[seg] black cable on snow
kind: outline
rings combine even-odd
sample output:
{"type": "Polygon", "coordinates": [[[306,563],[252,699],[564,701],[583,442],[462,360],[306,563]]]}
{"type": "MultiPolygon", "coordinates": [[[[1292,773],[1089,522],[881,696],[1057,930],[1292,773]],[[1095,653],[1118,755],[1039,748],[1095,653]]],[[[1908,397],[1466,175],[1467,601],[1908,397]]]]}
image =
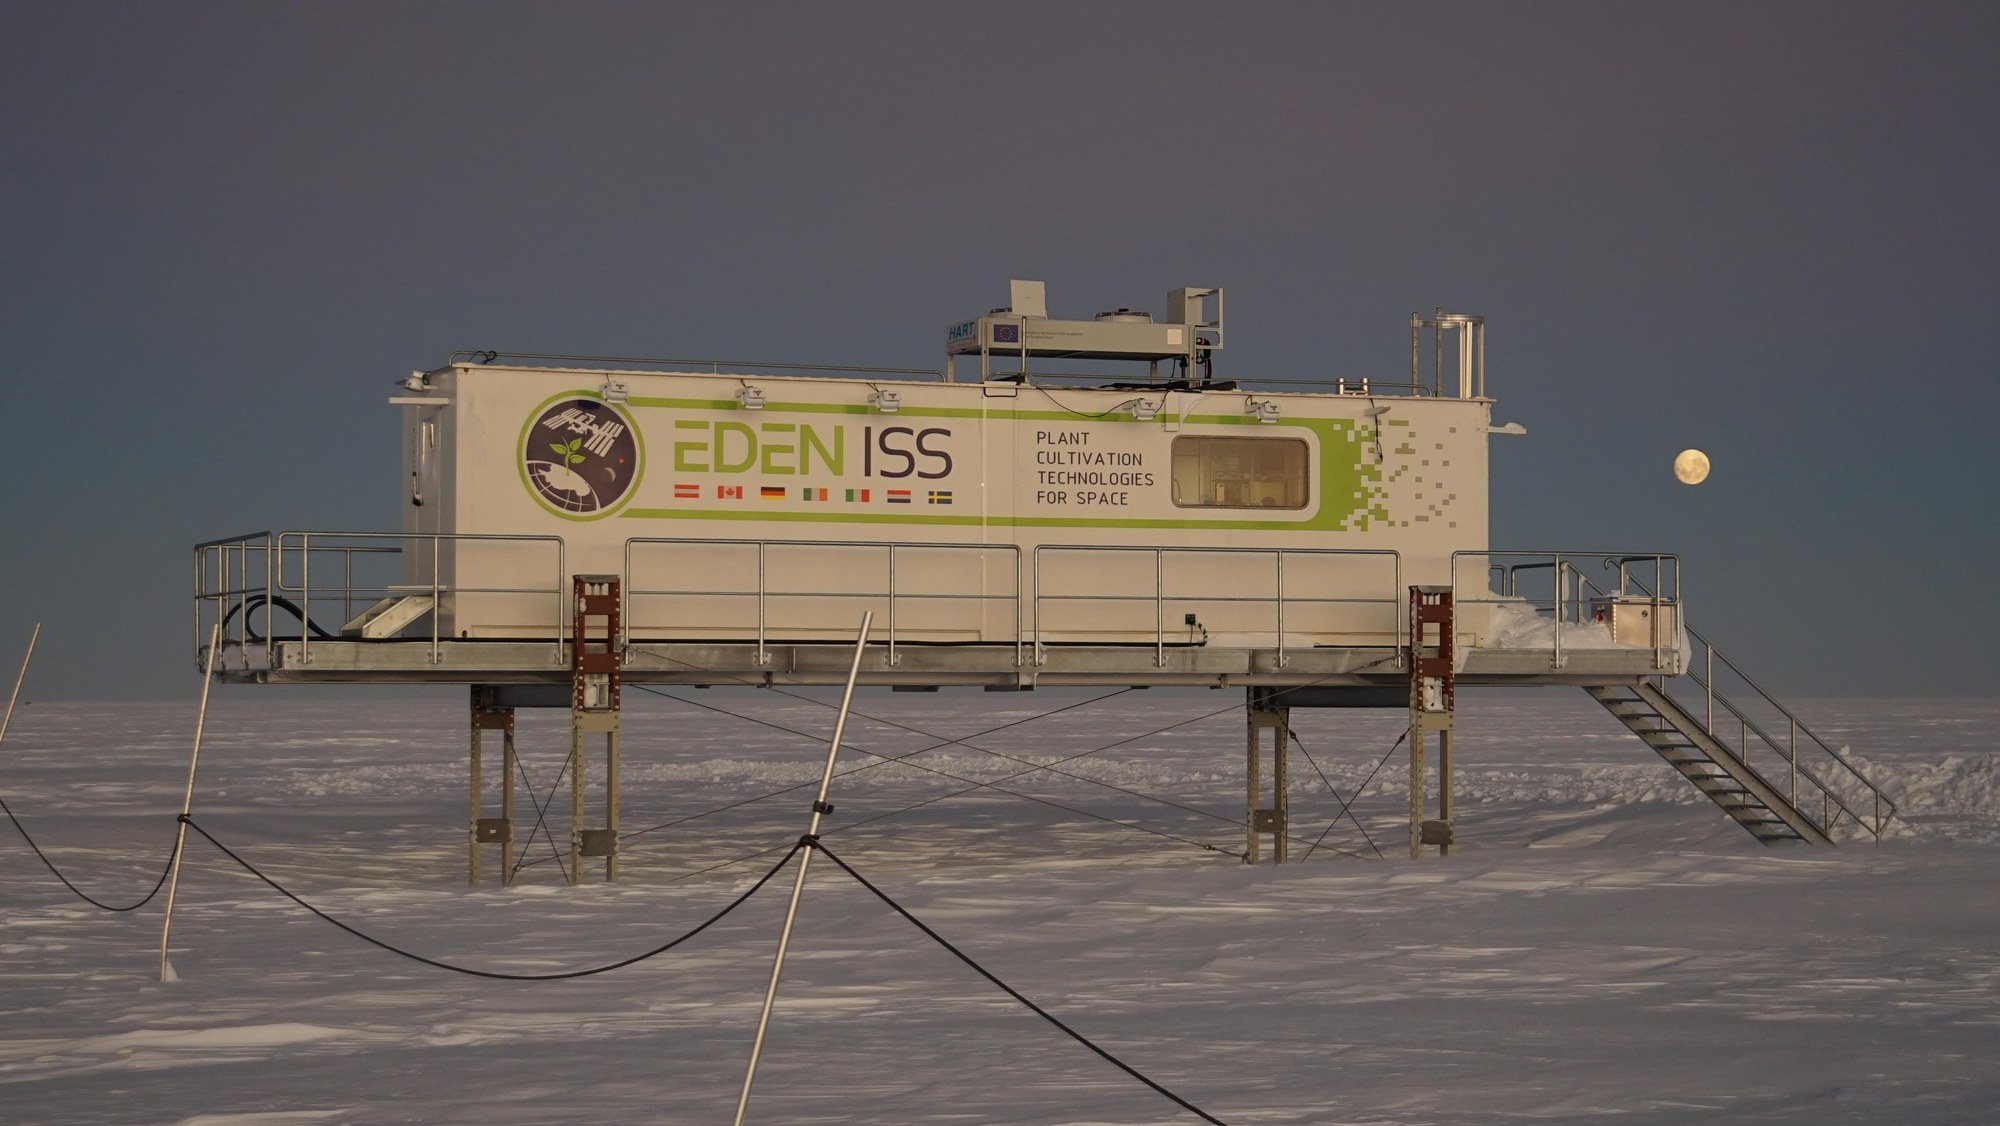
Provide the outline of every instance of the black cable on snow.
{"type": "Polygon", "coordinates": [[[1215,1126],[1227,1126],[1222,1121],[1129,1065],[1075,1030],[999,978],[922,921],[851,867],[817,839],[807,838],[800,842],[802,847],[813,847],[886,905],[967,966],[1019,1003],[1097,1055],[1187,1111],[1215,1126]]]}
{"type": "Polygon", "coordinates": [[[448,963],[411,952],[374,937],[332,916],[281,885],[216,839],[191,818],[183,816],[181,820],[226,856],[259,880],[320,919],[353,936],[391,953],[439,969],[480,978],[516,981],[547,981],[580,978],[617,970],[660,955],[703,932],[748,900],[782,869],[803,846],[795,843],[782,859],[733,901],[692,929],[669,941],[639,954],[603,965],[577,970],[540,974],[520,974],[481,970],[448,963]]]}
{"type": "Polygon", "coordinates": [[[90,905],[106,912],[121,913],[134,911],[144,906],[154,898],[165,884],[172,867],[176,848],[170,848],[160,876],[151,890],[134,903],[122,906],[107,904],[86,893],[70,880],[43,851],[24,825],[6,804],[4,798],[0,798],[0,808],[39,860],[70,892],[90,905]]]}

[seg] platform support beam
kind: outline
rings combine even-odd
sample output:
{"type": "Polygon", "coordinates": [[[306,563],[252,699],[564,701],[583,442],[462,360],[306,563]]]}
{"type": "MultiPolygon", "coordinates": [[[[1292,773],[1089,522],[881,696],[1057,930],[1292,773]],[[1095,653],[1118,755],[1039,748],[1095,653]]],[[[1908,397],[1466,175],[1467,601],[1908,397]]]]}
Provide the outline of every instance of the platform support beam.
{"type": "Polygon", "coordinates": [[[620,669],[622,648],[621,591],[619,575],[578,575],[572,576],[571,685],[571,744],[570,751],[571,803],[569,865],[572,882],[581,882],[585,858],[603,857],[607,882],[618,879],[620,669]],[[590,735],[604,736],[605,774],[602,826],[586,827],[586,744],[590,735]]]}
{"type": "Polygon", "coordinates": [[[474,685],[471,690],[470,737],[470,781],[468,835],[468,884],[476,887],[480,881],[481,845],[498,845],[503,885],[512,885],[516,873],[510,857],[515,808],[515,782],[518,772],[516,750],[514,707],[497,705],[490,687],[474,685]],[[484,817],[484,795],[483,738],[486,731],[499,731],[501,738],[501,808],[499,817],[484,817]]]}
{"type": "Polygon", "coordinates": [[[1253,864],[1259,861],[1263,836],[1270,836],[1273,863],[1283,864],[1288,859],[1288,752],[1290,740],[1289,706],[1277,703],[1278,689],[1253,687],[1246,689],[1247,741],[1247,778],[1245,863],[1253,864]],[[1271,792],[1267,804],[1263,791],[1263,765],[1267,734],[1269,739],[1271,792]]]}
{"type": "Polygon", "coordinates": [[[1411,858],[1422,858],[1427,847],[1435,846],[1442,857],[1450,855],[1453,845],[1453,744],[1455,705],[1453,594],[1450,586],[1411,586],[1409,619],[1410,721],[1408,736],[1410,764],[1409,811],[1409,845],[1411,858]],[[1437,818],[1427,818],[1427,788],[1425,756],[1433,737],[1437,746],[1438,780],[1437,818]]]}

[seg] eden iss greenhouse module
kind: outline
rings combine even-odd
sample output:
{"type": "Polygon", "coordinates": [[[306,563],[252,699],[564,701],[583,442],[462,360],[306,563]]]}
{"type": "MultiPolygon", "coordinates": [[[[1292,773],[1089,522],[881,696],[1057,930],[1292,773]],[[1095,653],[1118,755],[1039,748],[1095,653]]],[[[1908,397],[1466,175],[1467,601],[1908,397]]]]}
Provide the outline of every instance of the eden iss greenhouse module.
{"type": "Polygon", "coordinates": [[[402,530],[384,534],[290,531],[208,542],[195,549],[196,643],[221,679],[258,682],[449,682],[473,685],[471,856],[513,837],[510,761],[498,817],[482,815],[479,732],[501,730],[511,751],[514,706],[567,706],[573,715],[571,868],[596,855],[616,874],[616,747],[620,683],[810,685],[845,681],[861,612],[875,615],[858,682],[907,688],[1093,685],[1242,687],[1248,693],[1247,855],[1286,855],[1288,718],[1291,707],[1395,707],[1411,714],[1410,849],[1452,846],[1451,731],[1457,690],[1481,685],[1579,685],[1759,839],[1831,842],[1845,830],[1879,833],[1891,810],[1878,790],[1754,685],[1743,703],[1715,691],[1736,670],[1683,623],[1679,559],[1668,553],[1497,550],[1488,543],[1488,447],[1496,428],[1486,386],[1484,320],[1445,312],[1410,318],[1407,378],[1214,378],[1225,340],[1221,289],[1174,289],[1160,318],[1123,309],[1076,321],[1048,317],[1041,283],[1014,282],[1009,306],[948,326],[942,371],[463,353],[403,383],[402,530]],[[609,757],[601,814],[586,813],[582,744],[601,731],[609,757]],[[1435,808],[1423,760],[1436,747],[1435,808]]]}

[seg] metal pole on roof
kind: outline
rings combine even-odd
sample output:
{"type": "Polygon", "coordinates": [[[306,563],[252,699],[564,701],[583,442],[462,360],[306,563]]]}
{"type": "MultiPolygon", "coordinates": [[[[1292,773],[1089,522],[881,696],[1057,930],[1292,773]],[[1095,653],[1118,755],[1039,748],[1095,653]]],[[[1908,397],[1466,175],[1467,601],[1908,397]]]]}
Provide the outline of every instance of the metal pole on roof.
{"type": "Polygon", "coordinates": [[[807,832],[802,842],[809,846],[802,849],[794,885],[781,933],[734,1120],[735,1126],[743,1126],[762,1047],[772,1011],[790,938],[814,849],[809,845],[817,841],[822,816],[833,810],[826,800],[856,681],[872,620],[872,610],[863,614],[851,664],[817,796],[814,802],[807,832]]]}

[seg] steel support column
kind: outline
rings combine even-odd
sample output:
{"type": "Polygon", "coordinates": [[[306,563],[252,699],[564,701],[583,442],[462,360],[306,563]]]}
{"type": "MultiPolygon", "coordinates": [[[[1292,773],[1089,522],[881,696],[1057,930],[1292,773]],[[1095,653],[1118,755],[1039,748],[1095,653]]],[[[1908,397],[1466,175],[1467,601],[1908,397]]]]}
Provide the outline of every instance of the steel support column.
{"type": "Polygon", "coordinates": [[[514,708],[495,704],[489,687],[474,685],[471,690],[470,737],[470,781],[468,838],[468,884],[476,887],[480,879],[480,853],[482,845],[491,844],[499,847],[503,885],[511,885],[516,874],[510,856],[515,800],[515,780],[517,775],[514,708]],[[502,744],[500,817],[485,817],[483,806],[483,736],[486,731],[500,731],[502,744]]]}
{"type": "Polygon", "coordinates": [[[1253,687],[1246,690],[1247,750],[1246,847],[1244,857],[1245,863],[1255,864],[1261,855],[1261,836],[1270,835],[1273,862],[1283,864],[1288,858],[1288,753],[1290,738],[1289,707],[1276,702],[1278,690],[1253,687]],[[1270,734],[1271,792],[1268,805],[1264,804],[1262,788],[1265,734],[1270,734]]]}
{"type": "Polygon", "coordinates": [[[604,857],[606,881],[615,881],[618,875],[619,723],[622,638],[620,578],[615,575],[575,575],[572,581],[571,682],[571,746],[570,750],[571,802],[569,866],[572,881],[581,882],[585,857],[604,857]],[[586,788],[585,745],[589,734],[603,734],[605,742],[605,783],[602,827],[586,827],[586,788]]]}
{"type": "Polygon", "coordinates": [[[1409,637],[1410,701],[1409,752],[1410,758],[1409,845],[1412,858],[1421,858],[1427,846],[1437,846],[1440,855],[1450,855],[1453,844],[1453,732],[1455,711],[1453,594],[1449,586],[1411,586],[1410,591],[1409,637]],[[1427,789],[1424,761],[1427,746],[1433,736],[1437,739],[1438,784],[1437,819],[1426,819],[1427,789]]]}

